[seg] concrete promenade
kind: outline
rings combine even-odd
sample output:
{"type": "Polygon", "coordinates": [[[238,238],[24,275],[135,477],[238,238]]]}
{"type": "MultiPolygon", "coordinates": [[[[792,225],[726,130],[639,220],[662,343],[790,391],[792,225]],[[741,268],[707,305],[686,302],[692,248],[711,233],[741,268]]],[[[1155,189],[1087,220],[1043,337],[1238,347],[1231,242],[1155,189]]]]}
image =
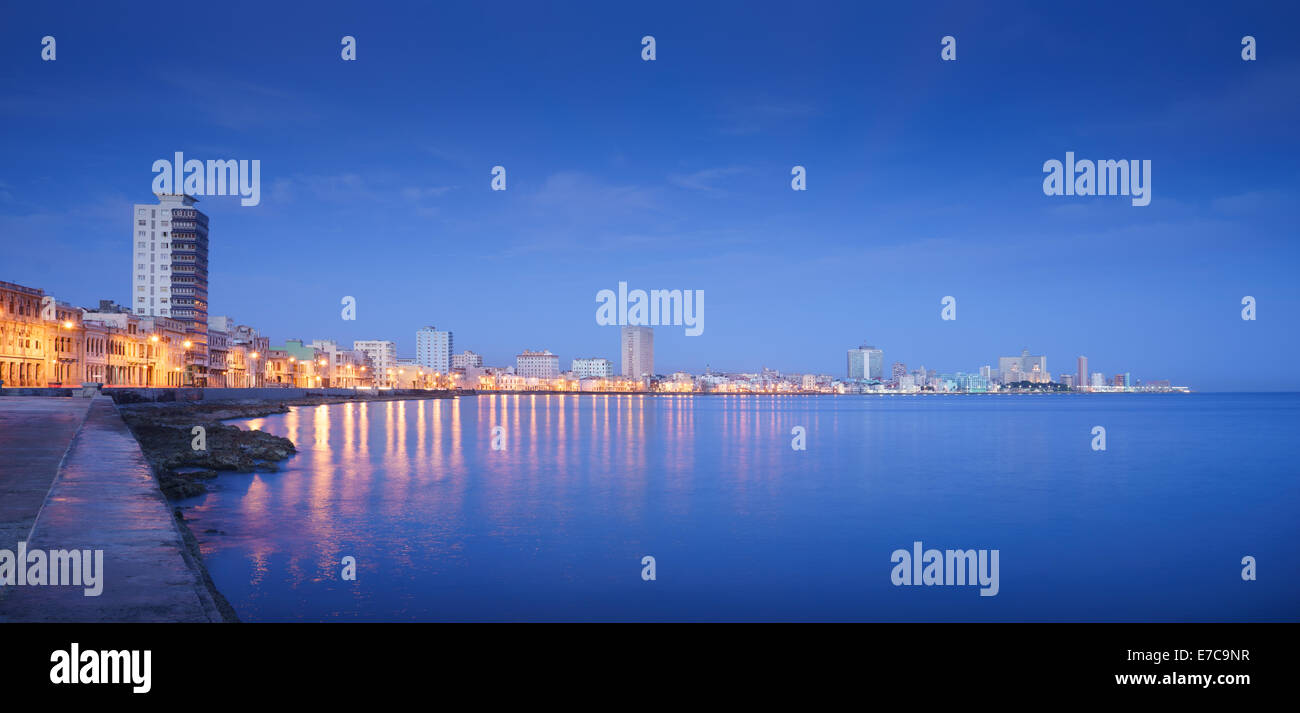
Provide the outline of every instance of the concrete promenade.
{"type": "Polygon", "coordinates": [[[0,586],[0,622],[35,621],[108,622],[199,622],[222,620],[201,576],[199,568],[184,545],[182,535],[138,445],[107,395],[92,398],[0,397],[0,536],[0,549],[16,552],[18,541],[26,540],[28,550],[103,550],[102,595],[86,597],[82,586],[0,586]]]}

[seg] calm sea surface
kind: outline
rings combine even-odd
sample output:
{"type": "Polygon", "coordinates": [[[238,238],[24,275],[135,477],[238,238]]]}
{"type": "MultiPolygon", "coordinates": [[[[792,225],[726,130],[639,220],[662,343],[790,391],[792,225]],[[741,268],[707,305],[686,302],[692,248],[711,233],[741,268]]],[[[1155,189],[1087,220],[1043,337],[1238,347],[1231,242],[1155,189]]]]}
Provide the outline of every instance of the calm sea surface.
{"type": "Polygon", "coordinates": [[[767,620],[974,621],[1300,620],[1300,468],[1294,455],[1300,429],[1300,394],[1105,395],[863,397],[505,395],[296,408],[288,414],[239,422],[293,439],[301,451],[279,472],[221,475],[209,494],[182,502],[216,584],[244,620],[767,620]],[[999,549],[999,594],[983,598],[974,586],[893,586],[891,553],[920,540],[927,549],[999,549]],[[356,557],[357,581],[340,581],[341,558],[356,557]],[[1257,581],[1243,581],[1241,559],[1256,557],[1257,581]],[[643,582],[641,559],[655,556],[657,580],[643,582]],[[1093,451],[1093,426],[1106,428],[1107,450],[1093,451]],[[790,448],[795,426],[806,428],[806,451],[790,448]],[[495,425],[504,426],[505,450],[492,450],[495,425]]]}

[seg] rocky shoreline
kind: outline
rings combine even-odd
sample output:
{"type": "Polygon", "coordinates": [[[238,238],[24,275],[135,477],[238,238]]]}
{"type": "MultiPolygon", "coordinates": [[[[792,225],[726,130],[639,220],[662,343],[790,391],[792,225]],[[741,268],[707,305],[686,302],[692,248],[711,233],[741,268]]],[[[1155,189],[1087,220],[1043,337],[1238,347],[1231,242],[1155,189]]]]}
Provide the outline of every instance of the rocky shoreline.
{"type": "Polygon", "coordinates": [[[119,411],[139,443],[157,478],[163,493],[170,501],[207,493],[206,481],[215,478],[220,471],[251,472],[258,470],[279,470],[279,464],[298,451],[291,440],[257,430],[247,430],[221,422],[227,419],[255,417],[287,412],[290,405],[283,403],[174,403],[120,406],[119,411]],[[194,426],[202,426],[206,449],[195,450],[194,426]]]}
{"type": "MultiPolygon", "coordinates": [[[[206,481],[213,480],[221,471],[234,472],[275,471],[280,469],[280,463],[297,452],[295,444],[288,439],[258,430],[246,430],[223,422],[231,419],[254,418],[288,412],[291,406],[315,406],[358,401],[381,401],[417,398],[447,398],[449,394],[434,392],[417,395],[405,394],[382,397],[353,398],[336,396],[310,396],[280,400],[147,402],[124,398],[119,401],[118,410],[136,438],[154,471],[164,494],[170,501],[207,493],[206,481]],[[206,450],[195,450],[194,426],[203,426],[206,450]]],[[[115,402],[124,394],[114,393],[115,402]]]]}

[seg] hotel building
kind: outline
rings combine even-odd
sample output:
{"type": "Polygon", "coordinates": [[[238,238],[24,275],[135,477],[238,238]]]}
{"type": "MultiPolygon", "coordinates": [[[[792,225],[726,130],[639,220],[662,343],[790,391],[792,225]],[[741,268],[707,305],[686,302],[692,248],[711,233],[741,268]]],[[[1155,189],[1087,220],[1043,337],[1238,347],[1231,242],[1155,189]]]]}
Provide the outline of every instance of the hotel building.
{"type": "Polygon", "coordinates": [[[847,357],[847,378],[852,379],[867,380],[871,379],[882,380],[883,376],[883,351],[873,346],[863,345],[855,349],[848,350],[847,357]]]}

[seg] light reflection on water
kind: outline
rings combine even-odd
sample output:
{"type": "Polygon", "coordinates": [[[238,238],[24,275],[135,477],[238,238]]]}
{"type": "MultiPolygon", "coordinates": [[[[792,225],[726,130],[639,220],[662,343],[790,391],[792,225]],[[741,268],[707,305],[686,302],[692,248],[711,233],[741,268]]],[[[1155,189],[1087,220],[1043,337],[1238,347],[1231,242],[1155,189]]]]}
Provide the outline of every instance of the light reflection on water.
{"type": "Polygon", "coordinates": [[[222,475],[212,493],[182,503],[218,587],[246,620],[780,619],[961,620],[1296,619],[1296,567],[1242,587],[1237,563],[1244,554],[1275,562],[1296,562],[1300,530],[1294,518],[1300,487],[1284,444],[1300,423],[1296,395],[1129,395],[1110,397],[850,397],[512,394],[303,407],[240,424],[291,438],[301,451],[280,472],[222,475]],[[998,548],[1002,553],[1001,594],[988,599],[965,587],[893,587],[888,555],[917,539],[939,548],[998,548]],[[640,558],[649,553],[658,559],[658,581],[642,582],[640,558]],[[1090,451],[1090,428],[1107,424],[1107,452],[1090,451]],[[357,557],[358,581],[339,582],[340,558],[357,557]],[[506,426],[506,451],[491,450],[492,426],[506,426]],[[789,448],[795,425],[807,428],[807,451],[789,448]]]}

